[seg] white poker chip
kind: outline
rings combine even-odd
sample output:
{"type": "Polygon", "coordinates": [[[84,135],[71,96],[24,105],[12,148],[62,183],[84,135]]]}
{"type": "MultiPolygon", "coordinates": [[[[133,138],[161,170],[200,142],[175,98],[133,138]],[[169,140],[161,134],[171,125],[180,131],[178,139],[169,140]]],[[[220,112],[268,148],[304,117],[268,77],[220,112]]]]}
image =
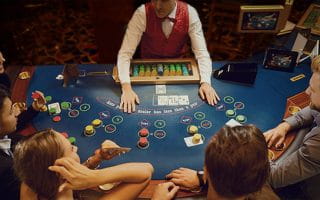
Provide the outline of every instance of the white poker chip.
{"type": "Polygon", "coordinates": [[[55,78],[58,80],[63,80],[63,78],[64,78],[62,74],[60,74],[55,78]]]}
{"type": "Polygon", "coordinates": [[[108,184],[99,185],[99,188],[102,190],[106,191],[110,190],[119,184],[120,183],[106,183],[108,184]]]}

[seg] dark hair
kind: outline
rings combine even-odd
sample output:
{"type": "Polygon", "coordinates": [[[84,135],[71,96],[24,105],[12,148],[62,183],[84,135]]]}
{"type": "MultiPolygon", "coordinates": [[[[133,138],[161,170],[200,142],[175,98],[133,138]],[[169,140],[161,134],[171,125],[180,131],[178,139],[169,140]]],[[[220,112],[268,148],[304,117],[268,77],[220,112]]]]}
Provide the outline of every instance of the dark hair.
{"type": "Polygon", "coordinates": [[[225,126],[222,128],[213,136],[206,149],[205,160],[205,164],[209,177],[209,181],[217,193],[221,196],[228,198],[234,198],[248,195],[248,194],[259,191],[265,183],[270,171],[267,146],[265,139],[261,131],[253,125],[248,125],[244,126],[231,127],[225,126]]]}
{"type": "Polygon", "coordinates": [[[4,101],[6,98],[11,98],[11,95],[9,89],[4,85],[0,84],[0,111],[1,111],[3,107],[4,101]]]}
{"type": "Polygon", "coordinates": [[[48,129],[37,133],[25,140],[20,142],[16,147],[14,153],[14,168],[15,172],[19,179],[30,187],[37,194],[39,198],[54,199],[58,192],[59,185],[61,184],[61,180],[57,174],[48,170],[48,167],[54,164],[55,160],[59,158],[63,157],[64,152],[61,146],[57,136],[52,130],[53,129],[48,129]]]}

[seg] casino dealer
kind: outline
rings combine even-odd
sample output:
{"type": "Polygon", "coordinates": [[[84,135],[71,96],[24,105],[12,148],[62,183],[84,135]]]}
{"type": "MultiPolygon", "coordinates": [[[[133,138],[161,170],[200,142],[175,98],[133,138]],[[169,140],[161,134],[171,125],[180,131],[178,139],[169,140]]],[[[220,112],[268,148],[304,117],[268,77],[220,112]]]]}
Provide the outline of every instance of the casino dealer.
{"type": "Polygon", "coordinates": [[[152,1],[140,6],[134,13],[129,23],[120,49],[118,54],[118,58],[117,62],[119,78],[121,83],[122,92],[120,104],[120,108],[129,113],[136,111],[136,104],[140,103],[139,97],[134,91],[131,86],[130,77],[130,61],[139,43],[136,41],[141,41],[141,58],[144,59],[154,58],[152,59],[175,58],[179,58],[185,56],[185,48],[188,42],[191,41],[191,47],[199,64],[201,80],[199,90],[200,97],[211,105],[215,104],[220,100],[216,92],[211,85],[212,64],[203,33],[201,22],[196,10],[185,2],[173,0],[168,0],[164,1],[152,1]]]}

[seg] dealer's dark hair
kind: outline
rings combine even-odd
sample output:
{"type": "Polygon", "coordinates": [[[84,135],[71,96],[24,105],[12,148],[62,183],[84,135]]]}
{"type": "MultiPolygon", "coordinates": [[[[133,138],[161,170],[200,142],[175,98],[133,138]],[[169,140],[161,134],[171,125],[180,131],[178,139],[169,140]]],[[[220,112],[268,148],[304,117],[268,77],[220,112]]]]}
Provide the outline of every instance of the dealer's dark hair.
{"type": "Polygon", "coordinates": [[[16,174],[19,178],[21,182],[23,182],[28,186],[38,195],[38,199],[45,199],[50,200],[56,199],[56,195],[58,194],[58,190],[59,186],[62,182],[59,176],[54,172],[48,170],[48,167],[53,165],[56,160],[64,156],[64,151],[62,145],[61,147],[61,142],[58,137],[52,129],[48,129],[39,132],[35,134],[27,139],[19,142],[15,149],[14,154],[14,169],[16,174]]]}
{"type": "Polygon", "coordinates": [[[256,127],[252,125],[246,125],[244,126],[238,126],[232,127],[225,126],[218,131],[212,138],[207,146],[205,156],[205,164],[208,174],[209,182],[220,196],[227,198],[234,198],[248,195],[260,190],[268,177],[270,170],[267,145],[264,137],[261,131],[256,127]]]}

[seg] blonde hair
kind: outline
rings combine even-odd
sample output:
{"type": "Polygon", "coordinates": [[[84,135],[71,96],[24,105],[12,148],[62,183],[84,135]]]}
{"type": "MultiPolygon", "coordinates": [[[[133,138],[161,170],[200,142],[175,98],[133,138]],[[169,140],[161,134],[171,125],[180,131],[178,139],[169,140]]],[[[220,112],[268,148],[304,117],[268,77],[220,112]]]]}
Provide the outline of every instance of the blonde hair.
{"type": "Polygon", "coordinates": [[[38,195],[38,199],[55,199],[58,192],[58,188],[61,183],[60,177],[55,173],[48,170],[49,166],[53,165],[56,159],[63,157],[64,152],[59,139],[52,129],[48,129],[39,132],[35,134],[27,139],[19,142],[15,149],[14,156],[14,168],[15,172],[19,179],[31,188],[38,195]]]}
{"type": "Polygon", "coordinates": [[[317,56],[312,59],[311,67],[314,73],[315,72],[316,73],[320,73],[320,55],[317,56]]]}

